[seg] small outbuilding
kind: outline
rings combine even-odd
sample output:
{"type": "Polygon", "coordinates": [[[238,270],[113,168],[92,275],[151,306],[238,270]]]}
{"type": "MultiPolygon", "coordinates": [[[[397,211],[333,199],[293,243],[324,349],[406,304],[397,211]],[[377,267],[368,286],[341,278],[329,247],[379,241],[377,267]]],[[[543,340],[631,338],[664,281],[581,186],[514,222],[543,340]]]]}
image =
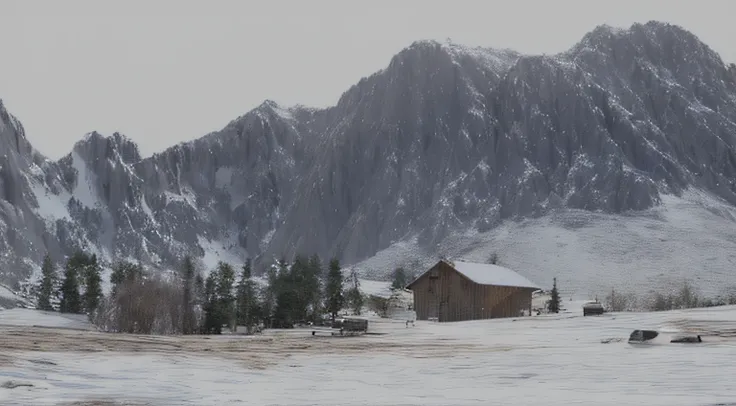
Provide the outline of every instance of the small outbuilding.
{"type": "Polygon", "coordinates": [[[532,299],[532,292],[539,290],[538,286],[519,274],[507,268],[496,265],[458,261],[441,260],[405,287],[414,293],[414,306],[417,320],[433,320],[444,322],[510,317],[516,317],[526,312],[531,315],[532,299]]]}
{"type": "Polygon", "coordinates": [[[604,314],[605,310],[601,303],[600,303],[596,301],[594,302],[589,302],[584,304],[583,307],[583,314],[584,316],[595,315],[600,315],[604,314]]]}

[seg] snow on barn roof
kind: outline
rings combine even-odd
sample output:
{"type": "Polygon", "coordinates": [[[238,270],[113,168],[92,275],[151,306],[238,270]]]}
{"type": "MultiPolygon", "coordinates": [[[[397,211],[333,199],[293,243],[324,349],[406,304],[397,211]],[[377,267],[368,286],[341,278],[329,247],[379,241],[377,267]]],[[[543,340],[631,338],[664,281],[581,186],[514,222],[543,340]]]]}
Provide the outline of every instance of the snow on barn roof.
{"type": "Polygon", "coordinates": [[[538,286],[513,270],[501,266],[490,264],[473,263],[461,261],[453,261],[448,263],[459,272],[474,282],[483,285],[505,286],[531,288],[539,289],[538,286]]]}
{"type": "MultiPolygon", "coordinates": [[[[501,266],[490,264],[473,263],[462,261],[452,261],[446,260],[444,262],[451,266],[460,273],[475,283],[482,285],[504,286],[528,288],[538,289],[540,287],[523,276],[512,270],[501,266]]],[[[409,286],[413,284],[413,281],[409,286]]]]}

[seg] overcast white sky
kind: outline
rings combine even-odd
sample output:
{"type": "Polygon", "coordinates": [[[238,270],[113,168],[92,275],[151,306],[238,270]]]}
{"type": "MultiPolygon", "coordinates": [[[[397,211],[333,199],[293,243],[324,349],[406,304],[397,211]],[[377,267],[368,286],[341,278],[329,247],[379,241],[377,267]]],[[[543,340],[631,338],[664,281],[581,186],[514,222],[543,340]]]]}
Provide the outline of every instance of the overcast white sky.
{"type": "Polygon", "coordinates": [[[57,1],[0,0],[0,95],[9,110],[21,120],[33,145],[53,159],[66,154],[85,133],[95,130],[107,135],[119,130],[137,142],[145,156],[181,141],[193,139],[218,129],[269,98],[283,105],[329,106],[335,103],[343,91],[360,79],[386,66],[393,55],[417,39],[452,39],[455,43],[510,48],[526,53],[554,53],[569,48],[595,26],[603,23],[622,27],[654,19],[678,24],[698,35],[728,62],[736,62],[736,9],[732,0],[542,1],[443,0],[359,1],[191,0],[121,1],[77,0],[57,1]]]}

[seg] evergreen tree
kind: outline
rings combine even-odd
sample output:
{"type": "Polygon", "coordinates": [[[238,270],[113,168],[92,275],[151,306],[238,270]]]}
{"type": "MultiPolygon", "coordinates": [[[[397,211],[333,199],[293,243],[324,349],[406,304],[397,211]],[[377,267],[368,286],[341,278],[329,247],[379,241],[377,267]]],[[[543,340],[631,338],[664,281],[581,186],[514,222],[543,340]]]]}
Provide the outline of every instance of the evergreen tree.
{"type": "Polygon", "coordinates": [[[308,305],[309,307],[309,319],[314,322],[320,321],[323,308],[323,282],[323,271],[321,261],[318,255],[314,254],[310,258],[308,263],[309,273],[307,280],[307,284],[306,288],[309,293],[308,305]]]}
{"type": "Polygon", "coordinates": [[[279,266],[273,265],[266,270],[267,284],[262,290],[262,295],[263,300],[261,306],[261,314],[267,327],[272,327],[273,323],[274,313],[276,305],[276,300],[279,286],[279,274],[283,269],[279,266]]]}
{"type": "Polygon", "coordinates": [[[305,263],[301,256],[297,256],[293,264],[289,267],[284,260],[280,261],[278,275],[276,279],[275,290],[275,306],[273,318],[278,327],[291,327],[294,323],[300,319],[305,310],[302,306],[304,296],[299,287],[304,274],[304,269],[305,263]]]}
{"type": "Polygon", "coordinates": [[[309,259],[305,256],[297,255],[291,268],[290,280],[289,284],[291,289],[295,292],[295,301],[292,314],[295,321],[308,321],[314,314],[313,304],[319,297],[320,285],[318,273],[312,267],[309,259]]]}
{"type": "Polygon", "coordinates": [[[237,286],[236,305],[237,320],[239,325],[247,325],[246,322],[250,308],[247,302],[250,299],[247,290],[248,286],[247,282],[250,281],[252,271],[252,267],[250,258],[247,258],[241,272],[240,279],[237,286]]]}
{"type": "Polygon", "coordinates": [[[550,313],[559,313],[560,307],[560,296],[558,291],[556,281],[556,277],[553,280],[553,287],[551,292],[550,299],[548,302],[548,308],[550,313]]]}
{"type": "Polygon", "coordinates": [[[236,322],[235,299],[233,292],[233,288],[235,280],[235,272],[230,264],[220,261],[218,264],[218,269],[216,275],[216,296],[218,317],[221,324],[228,324],[233,330],[236,322]]]}
{"type": "Polygon", "coordinates": [[[257,323],[258,304],[256,294],[256,287],[255,282],[251,280],[252,272],[251,260],[248,258],[243,268],[237,290],[237,317],[239,324],[246,326],[248,330],[257,323]]]}
{"type": "Polygon", "coordinates": [[[294,260],[290,268],[288,276],[286,281],[287,289],[293,292],[290,312],[292,321],[302,321],[306,319],[308,299],[310,295],[306,290],[306,286],[308,273],[308,259],[301,255],[297,255],[294,260]]]}
{"type": "Polygon", "coordinates": [[[268,287],[264,293],[264,300],[261,310],[266,314],[271,314],[270,320],[278,326],[290,327],[297,322],[315,321],[319,319],[322,309],[321,263],[318,256],[313,255],[310,259],[303,255],[297,255],[290,267],[283,258],[282,260],[268,271],[268,287]]]}
{"type": "Polygon", "coordinates": [[[204,307],[205,319],[205,332],[212,334],[221,334],[222,325],[226,324],[232,327],[235,321],[235,298],[232,293],[235,277],[235,273],[232,267],[228,264],[223,262],[219,262],[217,268],[210,273],[205,283],[205,293],[206,299],[204,307]]]}
{"type": "Polygon", "coordinates": [[[42,277],[40,285],[38,301],[37,305],[40,310],[52,311],[54,310],[51,303],[51,298],[54,292],[54,286],[56,278],[55,271],[49,255],[47,254],[44,258],[42,268],[42,277]]]}
{"type": "Polygon", "coordinates": [[[330,314],[333,324],[339,312],[342,308],[344,304],[343,283],[343,276],[338,259],[333,258],[329,264],[325,291],[326,301],[326,309],[330,314]]]}
{"type": "Polygon", "coordinates": [[[408,282],[406,273],[403,267],[399,267],[394,270],[393,275],[393,279],[391,287],[392,290],[399,290],[404,289],[408,282]]]}
{"type": "Polygon", "coordinates": [[[100,267],[95,254],[90,257],[87,257],[83,268],[85,283],[85,291],[83,296],[85,311],[90,315],[94,313],[98,308],[103,295],[101,284],[100,267]]]}
{"type": "Polygon", "coordinates": [[[221,334],[221,323],[217,309],[217,282],[216,271],[212,271],[206,279],[204,287],[205,291],[205,298],[204,311],[205,315],[204,328],[205,333],[210,334],[221,334]]]}
{"type": "Polygon", "coordinates": [[[350,280],[351,286],[346,293],[346,298],[352,310],[355,315],[360,315],[364,304],[364,299],[362,294],[360,290],[360,283],[358,275],[356,271],[352,269],[350,276],[350,280]]]}
{"type": "Polygon", "coordinates": [[[193,289],[193,284],[195,277],[195,269],[192,257],[187,255],[184,259],[182,266],[182,275],[183,293],[182,300],[183,304],[182,321],[182,334],[193,334],[196,326],[195,319],[193,289]]]}
{"type": "Polygon", "coordinates": [[[79,291],[79,277],[85,266],[87,261],[87,255],[80,251],[76,251],[67,261],[64,272],[64,278],[60,290],[61,301],[60,302],[60,311],[63,313],[81,313],[82,309],[82,303],[79,291]]]}

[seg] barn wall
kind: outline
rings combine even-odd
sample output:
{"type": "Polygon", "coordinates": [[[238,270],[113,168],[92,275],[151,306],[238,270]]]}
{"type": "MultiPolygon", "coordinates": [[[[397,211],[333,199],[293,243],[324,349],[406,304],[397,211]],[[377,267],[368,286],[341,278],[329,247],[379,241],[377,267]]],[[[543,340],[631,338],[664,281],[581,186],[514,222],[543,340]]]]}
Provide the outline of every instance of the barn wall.
{"type": "Polygon", "coordinates": [[[498,290],[498,297],[503,297],[503,299],[498,301],[493,307],[491,314],[491,318],[510,317],[517,317],[521,315],[522,311],[530,312],[531,308],[531,302],[533,289],[521,288],[497,287],[491,287],[498,290]]]}
{"type": "Polygon", "coordinates": [[[440,295],[438,290],[440,285],[438,279],[432,279],[432,271],[435,270],[439,271],[440,266],[438,264],[425,273],[420,279],[416,281],[412,287],[414,302],[414,309],[418,320],[427,320],[434,317],[438,317],[439,303],[439,299],[440,295]]]}
{"type": "Polygon", "coordinates": [[[414,308],[418,320],[427,320],[435,317],[442,321],[458,321],[520,316],[522,310],[529,310],[531,306],[531,294],[534,289],[511,287],[479,285],[471,281],[449,266],[443,263],[438,263],[413,284],[412,289],[414,296],[414,308]],[[436,271],[434,277],[432,271],[436,271]]]}

